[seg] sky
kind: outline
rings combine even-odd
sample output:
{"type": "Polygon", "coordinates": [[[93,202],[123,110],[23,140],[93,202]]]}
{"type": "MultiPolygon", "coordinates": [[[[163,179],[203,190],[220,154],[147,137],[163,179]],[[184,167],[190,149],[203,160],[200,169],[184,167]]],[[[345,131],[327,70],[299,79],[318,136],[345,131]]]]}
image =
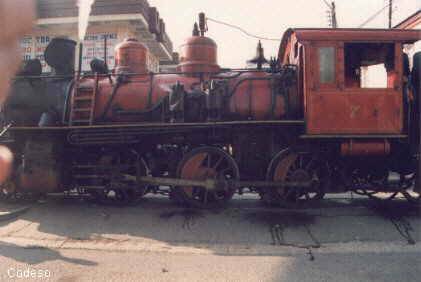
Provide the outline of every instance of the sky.
{"type": "MultiPolygon", "coordinates": [[[[160,15],[165,20],[167,32],[174,44],[175,51],[179,51],[179,47],[187,37],[191,35],[194,22],[198,20],[199,12],[205,12],[208,17],[241,27],[250,33],[269,38],[281,39],[284,31],[290,27],[328,27],[327,7],[323,0],[149,0],[150,5],[157,7],[160,15]]],[[[254,57],[258,40],[244,35],[240,31],[208,21],[209,31],[207,35],[215,40],[218,45],[218,61],[221,66],[234,68],[246,66],[246,61],[254,57]]],[[[335,0],[339,27],[357,27],[388,4],[389,0],[335,0]]],[[[421,0],[393,0],[393,26],[421,8],[421,0]]],[[[364,27],[377,28],[386,28],[388,24],[388,9],[386,9],[364,27]]],[[[262,41],[266,58],[277,55],[280,42],[276,41],[262,41]]]]}

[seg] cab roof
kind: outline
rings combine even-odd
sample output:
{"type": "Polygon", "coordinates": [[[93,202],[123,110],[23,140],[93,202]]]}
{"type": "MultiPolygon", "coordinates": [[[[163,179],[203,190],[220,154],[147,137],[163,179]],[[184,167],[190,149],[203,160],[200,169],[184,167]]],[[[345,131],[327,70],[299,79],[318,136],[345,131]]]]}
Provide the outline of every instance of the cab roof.
{"type": "Polygon", "coordinates": [[[318,41],[359,42],[399,42],[407,44],[413,43],[421,39],[421,29],[406,30],[400,29],[370,29],[348,28],[338,28],[334,29],[324,28],[289,28],[284,34],[281,43],[279,54],[283,54],[286,50],[285,50],[291,37],[296,37],[298,42],[309,41],[318,41]]]}
{"type": "Polygon", "coordinates": [[[287,30],[284,36],[290,36],[294,33],[298,41],[326,41],[324,40],[334,41],[388,41],[408,43],[412,43],[421,39],[421,29],[406,30],[400,29],[369,29],[347,28],[328,29],[312,28],[298,28],[296,29],[291,29],[287,30]]]}

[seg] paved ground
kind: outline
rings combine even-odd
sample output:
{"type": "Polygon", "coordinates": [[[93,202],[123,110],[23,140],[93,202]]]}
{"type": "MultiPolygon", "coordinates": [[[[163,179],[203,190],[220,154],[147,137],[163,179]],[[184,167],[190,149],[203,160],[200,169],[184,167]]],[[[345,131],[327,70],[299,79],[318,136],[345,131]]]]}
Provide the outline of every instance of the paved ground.
{"type": "Polygon", "coordinates": [[[10,278],[30,273],[40,277],[40,281],[261,281],[417,281],[421,273],[421,221],[418,208],[409,207],[405,202],[398,201],[386,206],[378,206],[366,200],[331,199],[307,209],[286,210],[265,208],[254,200],[235,201],[229,209],[214,211],[198,211],[180,208],[163,199],[154,198],[146,200],[137,206],[122,208],[100,206],[80,201],[56,200],[31,205],[29,210],[18,210],[17,218],[7,212],[23,206],[0,204],[0,280],[5,281],[10,278]]]}

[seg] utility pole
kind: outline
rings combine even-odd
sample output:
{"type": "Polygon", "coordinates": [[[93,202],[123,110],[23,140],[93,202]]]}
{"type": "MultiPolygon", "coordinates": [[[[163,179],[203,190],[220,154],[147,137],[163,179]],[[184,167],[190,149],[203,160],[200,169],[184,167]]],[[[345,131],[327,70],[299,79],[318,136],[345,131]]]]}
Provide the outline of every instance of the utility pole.
{"type": "Polygon", "coordinates": [[[329,9],[327,12],[328,13],[329,25],[332,28],[336,28],[338,27],[336,13],[336,8],[335,3],[333,0],[330,5],[327,1],[328,0],[323,0],[326,5],[329,9]]]}
{"type": "Polygon", "coordinates": [[[333,28],[337,28],[337,23],[336,12],[336,8],[335,3],[336,2],[332,1],[331,6],[331,10],[332,22],[332,26],[333,28]]]}
{"type": "Polygon", "coordinates": [[[388,26],[390,30],[392,27],[392,21],[393,5],[393,0],[389,0],[389,24],[388,26]]]}

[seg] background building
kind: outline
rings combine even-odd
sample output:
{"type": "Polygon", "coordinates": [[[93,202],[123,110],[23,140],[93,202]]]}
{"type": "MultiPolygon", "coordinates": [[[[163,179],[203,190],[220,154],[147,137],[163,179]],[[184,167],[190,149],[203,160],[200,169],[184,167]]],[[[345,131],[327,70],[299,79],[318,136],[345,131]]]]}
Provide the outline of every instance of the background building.
{"type": "Polygon", "coordinates": [[[421,29],[421,9],[419,10],[404,20],[400,23],[395,26],[395,28],[404,29],[421,29]]]}
{"type": "MultiPolygon", "coordinates": [[[[111,69],[114,65],[114,47],[126,37],[134,37],[146,45],[150,52],[148,63],[149,70],[155,72],[159,70],[160,62],[166,62],[173,61],[173,47],[170,39],[166,32],[165,22],[159,17],[159,13],[155,7],[150,7],[148,1],[144,0],[96,0],[93,6],[84,43],[83,58],[83,70],[89,70],[89,62],[95,57],[104,58],[104,38],[107,37],[107,63],[111,69]]],[[[43,58],[44,50],[53,37],[65,37],[78,41],[78,17],[77,0],[37,0],[37,7],[38,17],[33,32],[24,37],[21,41],[24,59],[38,58],[42,61],[44,73],[50,71],[43,58]]]]}

